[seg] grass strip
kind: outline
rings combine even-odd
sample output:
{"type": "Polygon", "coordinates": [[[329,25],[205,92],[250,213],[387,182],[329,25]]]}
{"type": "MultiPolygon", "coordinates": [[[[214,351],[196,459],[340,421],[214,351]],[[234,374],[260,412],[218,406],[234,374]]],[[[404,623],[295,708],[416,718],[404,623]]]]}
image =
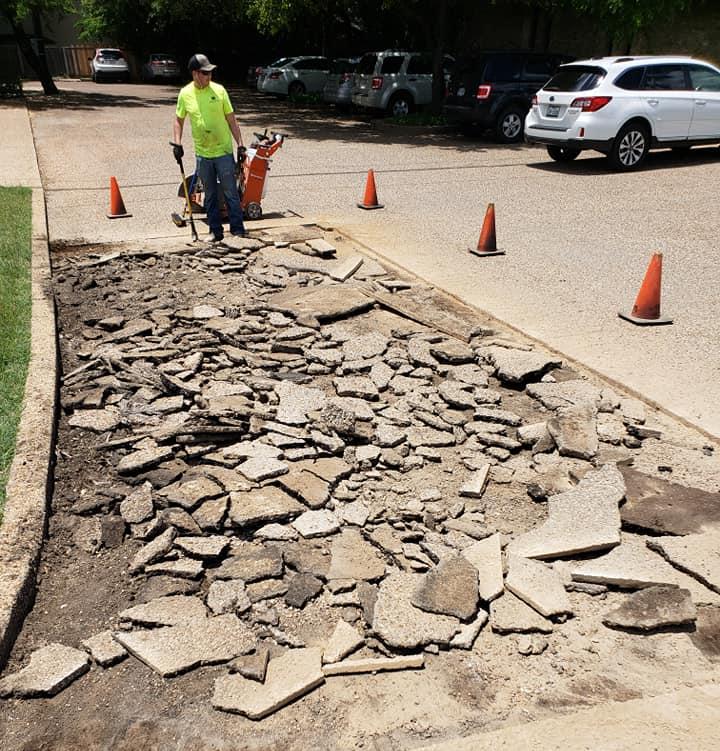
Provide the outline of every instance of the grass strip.
{"type": "Polygon", "coordinates": [[[14,455],[16,435],[21,412],[28,364],[30,356],[31,284],[31,205],[32,192],[29,188],[0,187],[0,523],[5,503],[5,490],[10,467],[14,455]]]}

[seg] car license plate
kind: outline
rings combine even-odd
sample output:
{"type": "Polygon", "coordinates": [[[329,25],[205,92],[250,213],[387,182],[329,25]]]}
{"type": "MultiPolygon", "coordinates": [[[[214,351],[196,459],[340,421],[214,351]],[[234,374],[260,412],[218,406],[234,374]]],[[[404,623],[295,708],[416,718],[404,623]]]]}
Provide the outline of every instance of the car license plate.
{"type": "Polygon", "coordinates": [[[560,110],[560,106],[558,105],[552,104],[547,106],[546,115],[548,117],[558,117],[560,110]]]}
{"type": "Polygon", "coordinates": [[[462,86],[457,89],[457,96],[461,97],[465,95],[465,87],[462,87],[462,86]]]}

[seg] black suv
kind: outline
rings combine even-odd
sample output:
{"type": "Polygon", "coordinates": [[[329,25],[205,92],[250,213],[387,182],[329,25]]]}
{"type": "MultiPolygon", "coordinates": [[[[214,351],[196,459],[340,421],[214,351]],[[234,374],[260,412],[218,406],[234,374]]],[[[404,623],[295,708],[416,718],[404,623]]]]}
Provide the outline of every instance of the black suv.
{"type": "Polygon", "coordinates": [[[525,117],[530,108],[533,96],[551,77],[559,65],[571,61],[575,58],[560,54],[508,51],[479,52],[458,62],[451,77],[443,111],[449,122],[493,131],[500,142],[509,143],[521,141],[523,137],[525,117]]]}

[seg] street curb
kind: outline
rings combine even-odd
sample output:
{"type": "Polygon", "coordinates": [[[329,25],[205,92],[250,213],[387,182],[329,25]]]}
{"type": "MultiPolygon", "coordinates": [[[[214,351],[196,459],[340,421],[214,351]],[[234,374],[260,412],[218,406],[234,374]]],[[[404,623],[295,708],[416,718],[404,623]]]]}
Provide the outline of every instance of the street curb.
{"type": "Polygon", "coordinates": [[[45,199],[43,189],[32,189],[31,326],[31,350],[21,416],[16,439],[16,449],[7,484],[4,519],[0,529],[0,670],[6,664],[11,648],[34,601],[36,577],[46,527],[49,501],[52,490],[52,476],[57,398],[57,350],[54,300],[52,292],[45,199]]]}

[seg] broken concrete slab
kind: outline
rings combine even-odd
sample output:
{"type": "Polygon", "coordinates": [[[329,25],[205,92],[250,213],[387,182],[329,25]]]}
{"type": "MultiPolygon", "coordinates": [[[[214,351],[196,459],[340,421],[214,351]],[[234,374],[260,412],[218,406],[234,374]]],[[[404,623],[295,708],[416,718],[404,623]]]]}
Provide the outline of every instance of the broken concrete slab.
{"type": "Polygon", "coordinates": [[[598,451],[599,443],[596,421],[597,410],[594,405],[585,403],[558,408],[556,416],[547,421],[547,429],[556,444],[560,455],[589,460],[595,457],[598,451]]]}
{"type": "Polygon", "coordinates": [[[608,464],[596,471],[588,472],[575,488],[548,498],[548,518],[542,525],[516,538],[509,546],[508,551],[524,557],[546,559],[602,550],[618,545],[620,541],[620,519],[619,504],[625,492],[625,487],[622,475],[614,464],[608,464]]]}
{"type": "Polygon", "coordinates": [[[556,383],[547,382],[528,384],[525,391],[532,397],[540,401],[542,405],[551,410],[573,405],[586,404],[597,405],[601,402],[602,390],[585,379],[575,379],[556,383]]]}
{"type": "Polygon", "coordinates": [[[276,421],[290,425],[305,425],[309,420],[308,413],[322,409],[326,401],[326,395],[321,389],[307,387],[287,381],[283,381],[275,386],[275,392],[279,398],[279,403],[277,407],[276,421]]]}
{"type": "Polygon", "coordinates": [[[219,710],[243,715],[255,720],[261,719],[308,693],[325,681],[321,666],[321,650],[317,648],[292,649],[269,662],[264,683],[261,685],[240,675],[227,675],[216,679],[212,700],[212,706],[219,710]]]}
{"type": "Polygon", "coordinates": [[[324,322],[361,313],[373,306],[373,299],[367,296],[357,289],[347,285],[328,284],[306,288],[293,285],[288,285],[287,289],[268,298],[268,305],[272,308],[284,308],[292,311],[297,314],[310,314],[316,317],[320,322],[324,322]]]}
{"type": "Polygon", "coordinates": [[[268,647],[264,645],[258,648],[253,654],[240,656],[236,658],[228,664],[230,673],[238,673],[248,679],[263,683],[265,679],[270,655],[270,651],[268,647]]]}
{"type": "Polygon", "coordinates": [[[647,541],[648,547],[659,553],[676,568],[696,579],[714,592],[720,593],[720,530],[698,534],[694,534],[681,537],[664,537],[652,538],[647,541]]]}
{"type": "Polygon", "coordinates": [[[374,581],[384,577],[386,569],[386,564],[372,544],[365,540],[358,529],[346,528],[337,536],[333,540],[331,550],[331,562],[327,576],[328,580],[339,580],[374,581]]]}
{"type": "Polygon", "coordinates": [[[354,651],[361,647],[365,642],[364,637],[352,626],[343,620],[339,620],[323,652],[322,661],[324,664],[338,662],[354,651]]]}
{"type": "Polygon", "coordinates": [[[105,630],[83,641],[80,645],[89,652],[93,660],[99,665],[104,668],[109,667],[121,661],[127,657],[127,652],[119,643],[114,640],[111,630],[105,630]]]}
{"type": "Polygon", "coordinates": [[[453,616],[465,621],[473,617],[477,611],[479,598],[477,570],[466,558],[459,554],[453,557],[442,560],[437,567],[425,574],[411,599],[412,605],[427,612],[453,616]]]}
{"type": "Polygon", "coordinates": [[[135,451],[123,457],[118,463],[116,467],[119,474],[134,474],[157,466],[168,460],[173,458],[173,448],[170,446],[157,446],[156,444],[135,451]]]}
{"type": "Polygon", "coordinates": [[[250,609],[252,604],[246,592],[245,583],[242,579],[229,579],[227,580],[217,580],[212,582],[209,587],[206,602],[207,606],[213,615],[217,615],[235,612],[240,614],[250,609]]]}
{"type": "Polygon", "coordinates": [[[553,617],[572,613],[572,607],[559,575],[552,569],[541,562],[510,554],[508,558],[508,574],[504,584],[506,588],[545,617],[553,617]]]}
{"type": "Polygon", "coordinates": [[[277,578],[283,575],[283,554],[278,548],[251,543],[244,543],[235,549],[230,557],[226,558],[220,566],[212,571],[212,578],[217,579],[242,579],[247,583],[269,578],[277,578]]]}
{"type": "Polygon", "coordinates": [[[157,491],[159,496],[164,497],[168,503],[179,505],[186,510],[190,511],[197,507],[203,501],[219,497],[225,492],[223,487],[208,477],[198,476],[187,479],[182,479],[157,491]]]}
{"type": "Polygon", "coordinates": [[[446,647],[461,628],[460,622],[453,617],[428,613],[413,606],[411,600],[423,577],[417,574],[395,572],[386,577],[379,586],[377,599],[375,603],[372,627],[377,636],[389,647],[411,650],[433,643],[446,647]]]}
{"type": "Polygon", "coordinates": [[[139,573],[148,565],[162,557],[172,549],[174,539],[177,533],[173,527],[170,527],[157,537],[139,550],[133,558],[129,567],[130,573],[139,573]]]}
{"type": "Polygon", "coordinates": [[[552,623],[543,617],[539,613],[513,594],[507,591],[503,596],[493,601],[490,605],[490,621],[492,630],[502,634],[509,633],[530,633],[534,632],[551,633],[553,629],[552,623]]]}
{"type": "Polygon", "coordinates": [[[459,633],[454,636],[450,643],[450,648],[455,648],[468,650],[472,649],[474,643],[481,630],[488,621],[489,615],[485,610],[479,610],[474,620],[468,623],[463,625],[459,633]]]}
{"type": "Polygon", "coordinates": [[[424,667],[424,654],[410,655],[389,658],[385,657],[348,660],[331,664],[324,665],[322,669],[325,676],[341,675],[365,673],[375,673],[379,672],[412,669],[418,669],[424,667]]]}
{"type": "Polygon", "coordinates": [[[28,698],[53,696],[62,690],[90,668],[90,659],[87,653],[58,643],[52,643],[33,652],[28,665],[17,672],[9,674],[0,680],[0,698],[28,698]]]}
{"type": "Polygon", "coordinates": [[[186,536],[176,537],[174,541],[175,547],[191,557],[204,560],[208,559],[212,560],[217,558],[224,554],[230,545],[230,541],[227,537],[220,535],[210,535],[208,536],[186,536]]]}
{"type": "Polygon", "coordinates": [[[321,580],[309,573],[297,573],[288,580],[287,591],[285,594],[285,601],[289,606],[301,609],[313,598],[319,594],[323,587],[323,584],[321,580]]]}
{"type": "Polygon", "coordinates": [[[164,677],[171,677],[200,666],[224,663],[250,650],[255,645],[255,636],[250,627],[233,615],[225,614],[176,626],[158,628],[147,631],[117,632],[113,637],[134,656],[164,677]]]}
{"type": "Polygon", "coordinates": [[[501,535],[496,533],[463,549],[461,554],[477,569],[479,593],[480,598],[486,602],[493,600],[503,593],[504,587],[501,545],[501,535]]]}
{"type": "Polygon", "coordinates": [[[692,625],[697,617],[697,610],[692,600],[690,591],[678,587],[654,586],[639,590],[629,595],[623,603],[603,617],[603,624],[610,627],[644,632],[692,625]]]}
{"type": "Polygon", "coordinates": [[[229,520],[235,525],[242,528],[270,522],[285,521],[299,515],[306,510],[304,506],[279,488],[272,485],[244,492],[230,492],[230,507],[228,513],[229,520]]]}
{"type": "Polygon", "coordinates": [[[159,575],[165,575],[183,578],[192,579],[198,578],[203,574],[204,566],[202,561],[185,557],[181,557],[176,559],[166,560],[160,562],[145,566],[145,572],[148,576],[159,575]]]}
{"type": "Polygon", "coordinates": [[[698,488],[688,487],[651,476],[629,467],[621,467],[626,485],[626,501],[621,510],[621,519],[625,527],[655,534],[685,535],[720,530],[720,493],[716,492],[711,493],[698,488]]]}
{"type": "Polygon", "coordinates": [[[710,604],[720,604],[720,595],[708,589],[695,579],[676,569],[659,554],[649,549],[646,543],[646,538],[625,533],[622,537],[621,545],[595,559],[576,564],[570,569],[573,581],[607,584],[630,589],[636,589],[656,585],[672,585],[690,589],[695,605],[710,604]]]}
{"type": "Polygon", "coordinates": [[[201,600],[194,596],[172,595],[174,596],[161,597],[142,604],[131,607],[120,612],[118,616],[119,620],[145,627],[171,626],[183,624],[200,619],[204,619],[207,615],[207,611],[201,600]]]}
{"type": "Polygon", "coordinates": [[[68,424],[73,427],[76,427],[100,433],[110,431],[115,429],[122,424],[123,420],[119,410],[111,405],[103,409],[94,410],[90,409],[77,410],[68,420],[68,424]]]}
{"type": "Polygon", "coordinates": [[[340,529],[340,522],[333,512],[325,509],[306,511],[292,522],[292,526],[305,538],[320,537],[333,534],[340,529]]]}
{"type": "Polygon", "coordinates": [[[475,471],[467,482],[462,485],[458,493],[462,497],[477,498],[481,498],[485,490],[487,483],[490,470],[490,464],[486,464],[479,470],[475,471]]]}
{"type": "Polygon", "coordinates": [[[237,467],[238,471],[244,475],[248,480],[259,483],[285,474],[289,471],[289,467],[286,463],[274,458],[268,457],[261,458],[258,457],[249,459],[241,464],[237,467]]]}
{"type": "Polygon", "coordinates": [[[495,368],[495,375],[505,385],[519,387],[530,381],[539,381],[545,373],[553,368],[561,366],[561,360],[537,351],[526,351],[496,346],[480,348],[476,353],[495,368]]]}
{"type": "Polygon", "coordinates": [[[152,484],[146,481],[123,500],[120,505],[120,514],[126,523],[133,524],[140,523],[150,518],[154,512],[154,506],[152,498],[152,484]]]}

